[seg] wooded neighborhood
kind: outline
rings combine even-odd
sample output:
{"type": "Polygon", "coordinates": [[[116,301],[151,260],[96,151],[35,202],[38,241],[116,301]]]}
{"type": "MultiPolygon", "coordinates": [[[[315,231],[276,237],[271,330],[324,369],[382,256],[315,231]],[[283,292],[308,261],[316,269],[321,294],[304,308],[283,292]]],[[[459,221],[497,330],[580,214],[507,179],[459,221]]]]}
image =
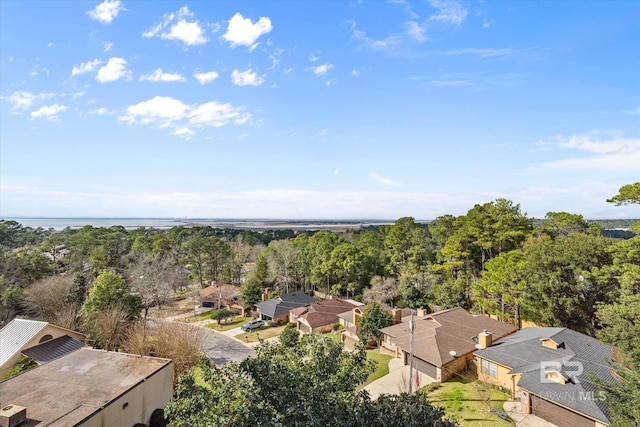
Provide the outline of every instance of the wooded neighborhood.
{"type": "MultiPolygon", "coordinates": [[[[433,407],[428,396],[441,384],[461,379],[505,391],[504,400],[518,401],[520,414],[539,417],[557,425],[622,426],[640,422],[636,403],[640,400],[640,223],[631,224],[629,239],[606,237],[601,224],[568,212],[550,212],[542,219],[529,218],[518,205],[504,198],[473,206],[464,216],[444,215],[426,223],[407,216],[387,225],[344,231],[256,231],[194,226],[165,230],[85,227],[60,231],[28,228],[15,221],[0,221],[0,344],[0,370],[7,379],[0,384],[0,402],[27,408],[26,418],[37,409],[31,398],[14,395],[17,383],[24,381],[26,371],[42,372],[82,351],[84,359],[98,357],[87,348],[145,356],[151,365],[171,360],[171,373],[163,384],[173,392],[135,422],[149,424],[152,412],[165,406],[168,425],[245,425],[251,421],[264,425],[385,425],[392,420],[412,420],[413,425],[452,425],[461,420],[453,413],[433,407]],[[368,357],[374,347],[377,354],[431,379],[434,385],[416,384],[417,393],[371,399],[361,387],[379,366],[368,357]],[[201,352],[202,336],[196,323],[231,335],[225,325],[235,325],[235,340],[246,344],[258,337],[253,357],[215,367],[201,352]],[[558,396],[569,391],[590,400],[572,405],[558,396]],[[239,326],[253,318],[264,320],[256,330],[239,331],[239,326]],[[184,301],[178,316],[159,315],[184,301]],[[540,371],[540,364],[556,360],[550,370],[540,371]]],[[[638,203],[639,183],[623,187],[610,203],[638,203]]]]}

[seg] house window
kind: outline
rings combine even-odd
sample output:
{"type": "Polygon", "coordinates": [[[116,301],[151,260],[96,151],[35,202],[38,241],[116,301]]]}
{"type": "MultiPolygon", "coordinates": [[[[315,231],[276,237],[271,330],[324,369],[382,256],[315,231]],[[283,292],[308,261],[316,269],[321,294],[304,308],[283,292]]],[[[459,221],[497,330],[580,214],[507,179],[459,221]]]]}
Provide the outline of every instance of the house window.
{"type": "Polygon", "coordinates": [[[481,373],[489,376],[493,378],[497,378],[497,365],[494,363],[484,359],[482,359],[481,362],[481,373]]]}
{"type": "Polygon", "coordinates": [[[51,334],[45,334],[39,341],[39,343],[42,343],[50,340],[54,338],[53,337],[51,334]]]}

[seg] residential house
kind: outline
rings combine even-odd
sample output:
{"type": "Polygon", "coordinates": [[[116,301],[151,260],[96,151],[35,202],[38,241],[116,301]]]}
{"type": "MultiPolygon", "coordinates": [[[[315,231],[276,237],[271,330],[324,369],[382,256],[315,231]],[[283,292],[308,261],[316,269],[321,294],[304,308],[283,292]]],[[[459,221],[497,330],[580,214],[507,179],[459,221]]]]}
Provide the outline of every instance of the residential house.
{"type": "MultiPolygon", "coordinates": [[[[361,304],[357,307],[348,312],[342,313],[338,315],[340,323],[345,329],[341,332],[341,340],[345,348],[352,351],[360,340],[358,333],[358,325],[364,311],[364,304],[361,304]]],[[[394,323],[395,324],[408,321],[411,315],[411,308],[405,308],[401,309],[397,308],[393,308],[385,304],[381,304],[381,307],[386,311],[390,313],[394,323]]],[[[425,312],[424,309],[418,309],[417,311],[423,316],[425,312]]]]}
{"type": "Polygon", "coordinates": [[[314,298],[301,291],[297,291],[284,294],[276,298],[274,298],[255,304],[256,311],[260,319],[271,322],[280,322],[284,323],[289,321],[289,311],[296,308],[301,307],[316,301],[314,298]]]}
{"type": "Polygon", "coordinates": [[[169,359],[164,359],[91,349],[84,347],[43,365],[0,383],[0,419],[25,407],[26,419],[20,427],[43,426],[81,426],[88,427],[111,426],[132,426],[138,423],[148,424],[154,410],[163,408],[173,395],[173,362],[169,359]]]}
{"type": "Polygon", "coordinates": [[[81,342],[85,340],[85,335],[59,326],[53,325],[47,322],[22,319],[15,318],[0,330],[0,380],[4,379],[9,371],[23,356],[23,351],[30,348],[47,341],[62,337],[67,336],[81,342]]]}
{"type": "Polygon", "coordinates": [[[297,326],[298,331],[305,334],[316,332],[322,333],[331,331],[335,325],[340,323],[339,314],[349,312],[363,304],[337,298],[315,302],[290,310],[290,322],[295,322],[297,326]]]}
{"type": "Polygon", "coordinates": [[[237,286],[225,284],[220,284],[218,285],[211,285],[198,291],[200,302],[203,307],[212,307],[216,309],[223,308],[223,307],[237,310],[243,317],[250,308],[244,305],[240,297],[240,288],[237,286]]]}
{"type": "Polygon", "coordinates": [[[414,321],[413,339],[407,321],[381,329],[383,340],[381,351],[386,351],[397,357],[403,358],[405,365],[410,363],[411,342],[413,341],[413,363],[417,370],[440,382],[446,382],[454,376],[467,370],[473,360],[479,335],[484,332],[491,331],[493,337],[504,337],[516,331],[514,326],[480,315],[472,315],[460,307],[452,309],[444,310],[422,317],[417,317],[414,321]]]}
{"type": "Polygon", "coordinates": [[[479,379],[488,383],[510,389],[512,398],[520,400],[523,413],[533,414],[559,426],[590,427],[598,427],[610,424],[605,395],[593,383],[595,377],[605,381],[615,381],[611,371],[612,352],[614,348],[593,338],[566,328],[539,327],[523,329],[509,336],[494,342],[490,339],[483,348],[475,352],[479,379]]]}

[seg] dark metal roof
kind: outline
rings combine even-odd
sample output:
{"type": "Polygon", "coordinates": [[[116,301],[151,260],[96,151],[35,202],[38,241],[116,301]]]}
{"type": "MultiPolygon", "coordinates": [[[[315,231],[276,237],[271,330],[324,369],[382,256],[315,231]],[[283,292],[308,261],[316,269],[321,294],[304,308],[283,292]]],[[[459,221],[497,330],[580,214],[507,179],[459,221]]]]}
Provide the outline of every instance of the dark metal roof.
{"type": "Polygon", "coordinates": [[[38,345],[23,350],[22,354],[29,357],[40,365],[52,361],[77,350],[83,347],[85,344],[67,335],[65,335],[60,337],[50,340],[38,345]]]}

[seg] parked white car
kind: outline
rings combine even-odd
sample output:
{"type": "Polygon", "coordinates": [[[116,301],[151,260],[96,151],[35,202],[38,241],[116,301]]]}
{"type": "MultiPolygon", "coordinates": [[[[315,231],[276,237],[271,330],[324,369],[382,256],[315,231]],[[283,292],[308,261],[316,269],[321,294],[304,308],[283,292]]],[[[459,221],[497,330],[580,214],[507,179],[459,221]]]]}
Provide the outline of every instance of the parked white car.
{"type": "Polygon", "coordinates": [[[243,331],[248,332],[255,329],[259,329],[266,325],[265,324],[263,320],[257,319],[256,320],[252,320],[242,325],[241,328],[243,331]]]}

